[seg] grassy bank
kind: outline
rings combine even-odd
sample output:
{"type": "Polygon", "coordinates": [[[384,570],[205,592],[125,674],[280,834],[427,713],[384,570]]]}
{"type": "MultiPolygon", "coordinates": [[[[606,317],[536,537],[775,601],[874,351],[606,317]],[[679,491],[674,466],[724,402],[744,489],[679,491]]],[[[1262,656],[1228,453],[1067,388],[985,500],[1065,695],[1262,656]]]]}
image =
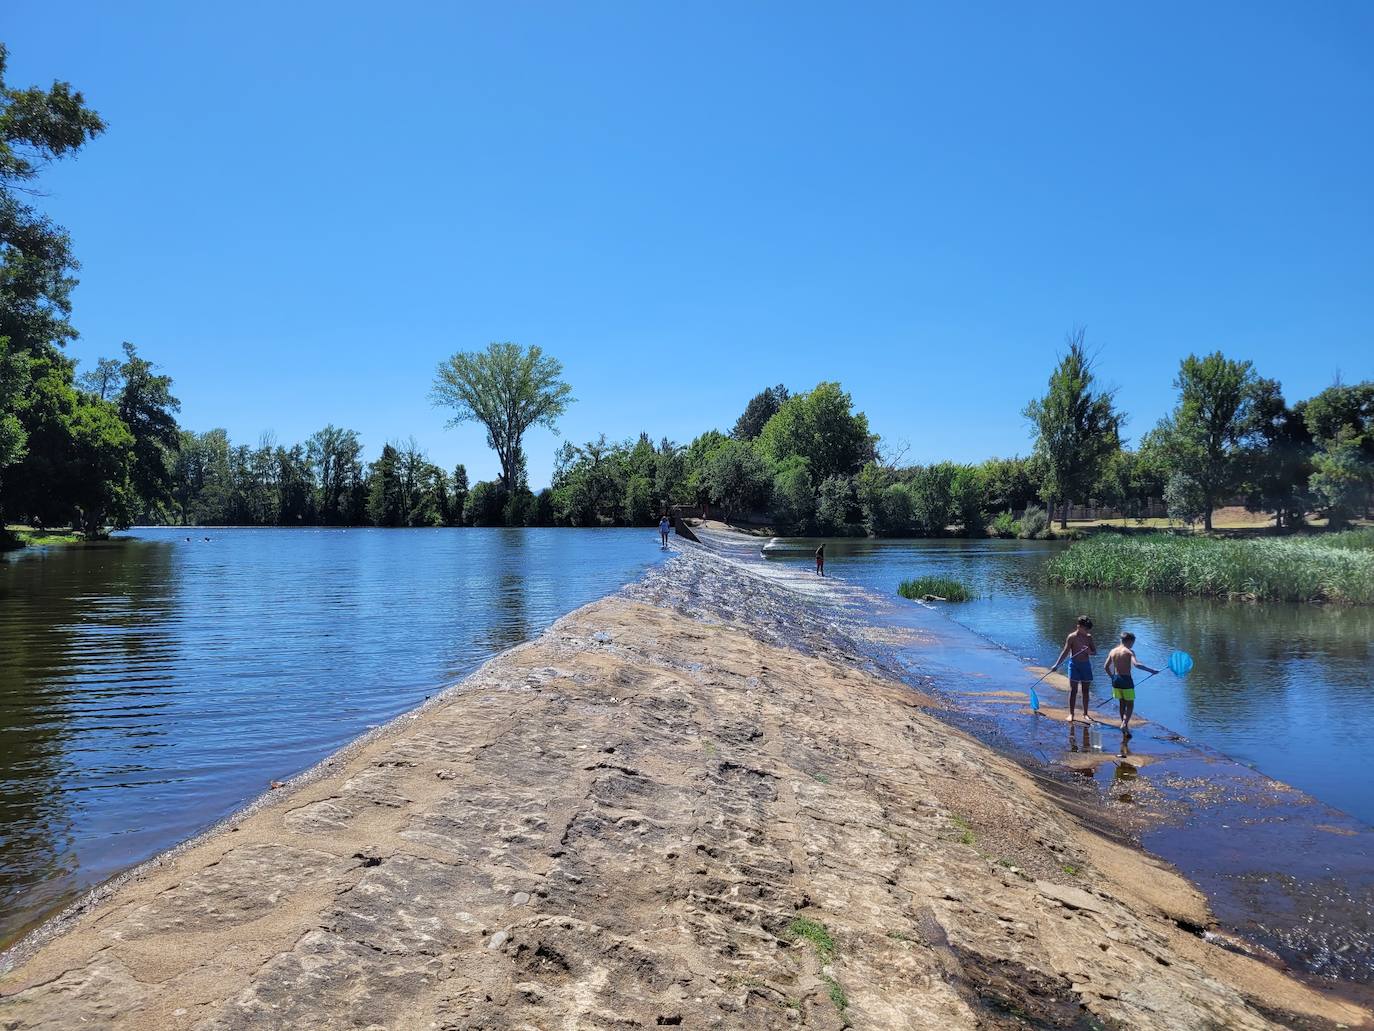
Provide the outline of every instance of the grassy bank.
{"type": "Polygon", "coordinates": [[[12,550],[30,546],[49,546],[81,543],[86,539],[83,534],[71,531],[53,530],[37,530],[27,527],[9,526],[0,529],[0,550],[12,550]]]}
{"type": "Polygon", "coordinates": [[[1324,601],[1354,604],[1374,604],[1374,530],[1359,530],[1317,537],[1261,538],[1234,540],[1164,534],[1124,537],[1103,535],[1080,541],[1046,564],[1050,580],[1072,587],[1125,589],[1161,593],[1283,601],[1324,601]]]}

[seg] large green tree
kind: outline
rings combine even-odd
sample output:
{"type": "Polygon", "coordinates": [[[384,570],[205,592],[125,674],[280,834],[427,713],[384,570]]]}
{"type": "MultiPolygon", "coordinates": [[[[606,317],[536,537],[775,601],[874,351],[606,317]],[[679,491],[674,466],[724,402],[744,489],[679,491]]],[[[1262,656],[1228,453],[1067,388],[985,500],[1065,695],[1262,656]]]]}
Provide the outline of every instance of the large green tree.
{"type": "Polygon", "coordinates": [[[362,521],[365,508],[364,482],[361,458],[362,446],[356,431],[338,428],[330,424],[312,436],[307,443],[307,453],[314,472],[317,495],[316,511],[320,522],[326,525],[353,525],[362,521]]]}
{"type": "Polygon", "coordinates": [[[1294,407],[1312,439],[1316,453],[1311,484],[1314,498],[1333,520],[1341,523],[1361,507],[1368,516],[1374,497],[1374,380],[1354,384],[1337,383],[1294,407]]]}
{"type": "Polygon", "coordinates": [[[1085,501],[1100,475],[1104,461],[1119,448],[1119,430],[1123,420],[1114,407],[1114,391],[1097,388],[1092,359],[1086,350],[1084,329],[1077,329],[1067,337],[1067,350],[1050,376],[1046,395],[1030,402],[1023,412],[1035,431],[1034,466],[1043,499],[1051,506],[1061,502],[1061,526],[1067,527],[1068,504],[1085,501]]]}
{"type": "Polygon", "coordinates": [[[543,426],[557,433],[557,421],[573,401],[570,385],[562,380],[562,364],[536,346],[524,348],[513,342],[493,343],[483,352],[458,352],[438,366],[431,396],[435,404],[453,409],[451,425],[477,420],[486,428],[488,446],[497,452],[504,489],[511,492],[523,486],[525,461],[522,443],[524,434],[533,426],[543,426]]]}
{"type": "Polygon", "coordinates": [[[97,365],[97,374],[104,382],[100,397],[114,400],[120,418],[128,428],[133,438],[131,481],[139,500],[142,514],[154,516],[172,499],[174,483],[173,473],[175,454],[180,445],[180,433],[174,413],[180,409],[179,401],[171,394],[171,377],[155,372],[152,363],[138,356],[135,346],[127,341],[123,343],[124,361],[117,363],[117,372],[111,373],[105,360],[97,365]]]}
{"type": "Polygon", "coordinates": [[[788,397],[768,421],[757,438],[756,445],[760,455],[778,467],[794,456],[805,458],[813,482],[819,483],[832,476],[852,477],[868,462],[875,460],[878,437],[870,433],[867,419],[863,412],[854,412],[852,399],[838,383],[822,382],[809,392],[788,397]]]}
{"type": "Polygon", "coordinates": [[[1256,410],[1256,401],[1262,397],[1265,388],[1250,362],[1230,360],[1218,351],[1201,358],[1192,354],[1182,360],[1174,385],[1179,392],[1179,401],[1173,412],[1162,420],[1144,444],[1160,451],[1174,485],[1171,495],[1197,497],[1205,530],[1212,530],[1212,513],[1219,503],[1243,485],[1247,450],[1257,438],[1261,423],[1256,410]],[[1179,476],[1191,481],[1195,488],[1186,489],[1179,476]]]}
{"type": "Polygon", "coordinates": [[[710,501],[723,509],[726,521],[737,515],[746,515],[765,509],[770,502],[774,472],[774,467],[747,442],[728,438],[721,446],[712,452],[704,471],[704,479],[710,501]]]}
{"type": "MultiPolygon", "coordinates": [[[[12,485],[27,478],[5,469],[22,459],[36,429],[25,413],[37,418],[50,409],[30,396],[42,379],[51,393],[54,375],[67,375],[66,386],[71,387],[71,365],[47,361],[41,369],[34,364],[42,359],[55,359],[59,348],[76,335],[68,319],[76,264],[67,234],[19,197],[32,192],[31,183],[49,162],[71,155],[105,128],[100,117],[87,108],[82,94],[61,81],[47,87],[16,88],[4,83],[8,50],[0,43],[0,342],[0,492],[0,510],[13,511],[12,485]]],[[[42,429],[49,444],[60,427],[75,428],[71,420],[47,421],[42,429]]],[[[75,455],[79,442],[68,439],[62,451],[75,455]]],[[[33,491],[42,487],[28,479],[29,505],[34,503],[33,491]]]]}
{"type": "Polygon", "coordinates": [[[107,525],[128,526],[133,498],[130,471],[134,440],[114,404],[74,388],[72,364],[59,354],[49,354],[32,361],[33,378],[18,415],[27,427],[28,445],[23,459],[8,470],[7,507],[11,516],[43,526],[72,525],[94,536],[107,525]]]}

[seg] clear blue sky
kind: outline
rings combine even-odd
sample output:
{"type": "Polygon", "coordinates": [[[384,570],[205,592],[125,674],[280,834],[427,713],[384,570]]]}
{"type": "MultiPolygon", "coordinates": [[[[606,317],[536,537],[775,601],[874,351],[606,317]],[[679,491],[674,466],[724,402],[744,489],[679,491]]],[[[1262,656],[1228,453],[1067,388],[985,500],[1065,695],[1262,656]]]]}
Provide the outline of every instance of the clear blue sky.
{"type": "MultiPolygon", "coordinates": [[[[251,442],[265,429],[295,441],[330,421],[360,430],[371,458],[385,440],[414,435],[436,461],[488,478],[498,469],[475,426],[451,431],[426,399],[435,364],[447,354],[506,339],[541,345],[563,361],[579,402],[562,423],[572,440],[648,432],[685,441],[706,427],[728,429],[751,393],[780,380],[797,390],[838,378],[886,440],[907,439],[913,461],[1028,452],[1022,405],[1041,389],[1067,329],[1084,323],[1138,436],[1169,407],[1178,358],[1218,347],[1281,380],[1291,400],[1322,389],[1338,370],[1349,380],[1374,376],[1374,5],[1365,2],[1153,4],[469,3],[65,3],[7,0],[0,22],[15,85],[69,79],[109,121],[108,135],[46,175],[44,206],[71,231],[84,266],[76,295],[77,355],[87,362],[130,339],[174,376],[184,424],[251,442]]],[[[546,483],[557,440],[541,431],[527,439],[532,483],[546,483]]]]}

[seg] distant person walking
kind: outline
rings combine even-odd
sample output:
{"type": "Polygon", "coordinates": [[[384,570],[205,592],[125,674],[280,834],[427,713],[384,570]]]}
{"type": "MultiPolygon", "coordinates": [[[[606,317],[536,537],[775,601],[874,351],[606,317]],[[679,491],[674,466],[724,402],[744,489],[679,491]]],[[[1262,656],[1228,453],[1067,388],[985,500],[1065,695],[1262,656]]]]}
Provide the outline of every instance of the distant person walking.
{"type": "Polygon", "coordinates": [[[825,576],[824,565],[825,567],[825,545],[822,544],[815,550],[816,574],[820,576],[825,576]]]}
{"type": "Polygon", "coordinates": [[[1084,721],[1088,719],[1090,686],[1093,678],[1091,659],[1097,652],[1091,632],[1093,624],[1089,616],[1083,615],[1077,618],[1075,629],[1068,636],[1062,650],[1051,668],[1056,668],[1069,656],[1070,696],[1068,720],[1073,721],[1075,704],[1080,688],[1082,694],[1084,721]]]}
{"type": "Polygon", "coordinates": [[[666,512],[662,516],[659,523],[659,530],[661,538],[661,550],[667,550],[671,525],[669,517],[666,512]]]}
{"type": "Polygon", "coordinates": [[[1135,634],[1123,631],[1120,639],[1121,643],[1110,651],[1104,663],[1104,670],[1111,678],[1114,698],[1118,700],[1123,739],[1131,737],[1129,723],[1134,711],[1135,687],[1132,674],[1134,668],[1140,668],[1153,675],[1159,671],[1140,663],[1133,652],[1135,634]]]}

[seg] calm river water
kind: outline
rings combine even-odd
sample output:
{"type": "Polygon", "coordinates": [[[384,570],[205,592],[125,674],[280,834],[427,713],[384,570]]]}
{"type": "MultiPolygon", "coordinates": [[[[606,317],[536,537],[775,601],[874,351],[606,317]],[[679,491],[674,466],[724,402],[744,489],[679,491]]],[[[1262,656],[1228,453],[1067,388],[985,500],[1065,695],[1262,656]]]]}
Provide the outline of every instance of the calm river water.
{"type": "MultiPolygon", "coordinates": [[[[903,579],[927,574],[953,577],[975,588],[977,600],[939,607],[949,616],[1033,664],[1051,663],[1079,614],[1090,614],[1101,654],[1095,662],[1094,702],[1109,689],[1099,665],[1123,628],[1137,633],[1136,653],[1147,665],[1162,666],[1173,649],[1189,651],[1197,665],[1185,681],[1163,672],[1138,691],[1138,711],[1196,741],[1202,742],[1374,825],[1374,796],[1365,762],[1369,747],[1368,713],[1374,697],[1374,608],[1230,602],[1055,587],[1044,583],[1040,569],[1059,543],[987,540],[833,541],[827,541],[827,572],[891,596],[903,579]]],[[[778,559],[810,565],[809,555],[778,559]]]]}
{"type": "Polygon", "coordinates": [[[182,840],[367,730],[412,707],[499,651],[535,636],[562,614],[615,589],[661,558],[655,530],[404,530],[150,529],[98,546],[15,553],[0,561],[0,943],[92,884],[182,840]]]}

